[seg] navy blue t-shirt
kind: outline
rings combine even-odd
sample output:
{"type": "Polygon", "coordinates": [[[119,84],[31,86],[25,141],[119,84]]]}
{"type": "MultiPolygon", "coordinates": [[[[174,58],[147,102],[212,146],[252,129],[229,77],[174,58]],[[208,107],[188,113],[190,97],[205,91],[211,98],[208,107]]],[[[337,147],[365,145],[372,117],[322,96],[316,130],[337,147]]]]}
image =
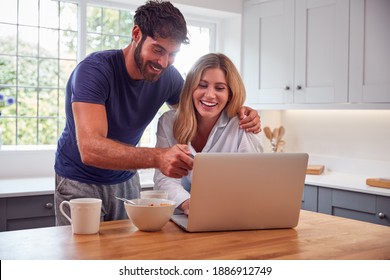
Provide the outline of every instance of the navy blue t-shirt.
{"type": "Polygon", "coordinates": [[[77,65],[70,77],[66,89],[66,102],[65,106],[66,118],[66,126],[58,141],[55,164],[55,170],[60,176],[86,183],[101,184],[115,184],[123,182],[132,177],[134,173],[130,171],[107,170],[84,165],[81,161],[80,153],[77,146],[74,119],[71,102],[85,102],[105,105],[106,109],[108,126],[108,138],[132,145],[137,145],[145,129],[165,102],[171,105],[177,104],[183,84],[183,80],[179,72],[172,66],[166,69],[158,81],[152,83],[144,80],[134,80],[128,75],[122,50],[109,50],[94,53],[90,55],[77,65]]]}

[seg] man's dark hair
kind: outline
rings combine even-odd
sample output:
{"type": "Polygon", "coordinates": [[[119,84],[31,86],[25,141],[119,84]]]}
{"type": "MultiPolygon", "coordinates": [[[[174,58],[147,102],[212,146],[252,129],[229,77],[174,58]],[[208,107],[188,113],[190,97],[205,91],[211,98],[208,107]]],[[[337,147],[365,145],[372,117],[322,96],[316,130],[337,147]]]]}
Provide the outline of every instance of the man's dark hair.
{"type": "Polygon", "coordinates": [[[155,1],[147,1],[145,5],[138,7],[135,13],[134,19],[134,23],[140,27],[144,37],[148,36],[154,39],[160,37],[165,39],[170,38],[176,41],[187,45],[189,41],[187,34],[188,33],[185,19],[181,12],[168,1],[153,0],[155,1]]]}

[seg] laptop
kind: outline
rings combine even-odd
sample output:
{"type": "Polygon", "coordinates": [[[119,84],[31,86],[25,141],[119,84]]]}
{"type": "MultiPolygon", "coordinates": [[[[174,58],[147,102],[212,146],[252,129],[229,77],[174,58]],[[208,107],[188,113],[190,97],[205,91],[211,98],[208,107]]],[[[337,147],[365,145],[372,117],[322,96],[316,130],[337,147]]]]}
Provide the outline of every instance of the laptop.
{"type": "Polygon", "coordinates": [[[293,228],[298,224],[308,159],[308,154],[304,153],[197,153],[194,158],[194,164],[192,178],[190,210],[188,216],[182,213],[172,215],[171,220],[188,232],[225,231],[240,230],[293,228]]]}

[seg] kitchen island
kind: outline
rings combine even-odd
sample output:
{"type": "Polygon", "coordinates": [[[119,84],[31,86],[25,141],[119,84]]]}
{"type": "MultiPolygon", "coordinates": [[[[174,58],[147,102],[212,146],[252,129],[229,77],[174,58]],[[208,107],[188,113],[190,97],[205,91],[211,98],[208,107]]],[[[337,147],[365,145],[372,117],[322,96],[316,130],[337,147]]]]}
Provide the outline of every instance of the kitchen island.
{"type": "Polygon", "coordinates": [[[92,235],[73,235],[70,226],[53,227],[6,232],[0,232],[0,260],[7,260],[17,259],[30,260],[35,259],[44,260],[76,260],[80,259],[97,260],[119,260],[123,259],[150,260],[160,259],[165,260],[232,260],[236,259],[247,260],[256,260],[260,259],[269,260],[283,259],[292,260],[334,260],[338,259],[359,260],[373,260],[390,259],[390,231],[389,227],[313,212],[302,210],[298,226],[292,229],[260,230],[196,233],[187,233],[170,221],[160,232],[141,232],[128,220],[105,222],[101,223],[99,233],[92,235]]]}

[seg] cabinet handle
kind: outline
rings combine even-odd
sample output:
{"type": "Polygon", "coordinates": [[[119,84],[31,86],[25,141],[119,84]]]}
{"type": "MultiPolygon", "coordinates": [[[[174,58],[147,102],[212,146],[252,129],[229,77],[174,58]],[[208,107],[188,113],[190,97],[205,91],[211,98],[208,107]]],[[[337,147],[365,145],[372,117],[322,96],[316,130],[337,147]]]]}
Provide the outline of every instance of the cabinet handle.
{"type": "Polygon", "coordinates": [[[52,209],[53,207],[53,203],[49,203],[51,202],[47,203],[46,202],[45,207],[47,209],[52,209]]]}
{"type": "Polygon", "coordinates": [[[297,90],[301,90],[302,88],[299,84],[296,88],[297,90]]]}
{"type": "Polygon", "coordinates": [[[383,213],[382,212],[378,213],[378,215],[379,219],[383,219],[387,216],[383,213]]]}
{"type": "Polygon", "coordinates": [[[290,86],[286,86],[285,89],[286,90],[290,90],[290,86]]]}

